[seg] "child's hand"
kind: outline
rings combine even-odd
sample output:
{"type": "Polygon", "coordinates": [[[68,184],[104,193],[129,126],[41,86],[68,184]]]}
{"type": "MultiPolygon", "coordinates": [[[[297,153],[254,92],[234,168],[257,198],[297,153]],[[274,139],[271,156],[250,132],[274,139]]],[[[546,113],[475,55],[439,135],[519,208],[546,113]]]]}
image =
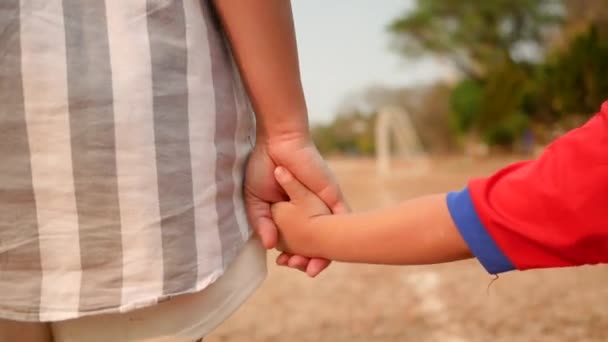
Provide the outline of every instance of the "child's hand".
{"type": "Polygon", "coordinates": [[[315,224],[315,219],[319,216],[332,214],[330,209],[312,192],[297,180],[289,171],[282,167],[275,168],[275,177],[277,181],[282,187],[290,198],[290,202],[280,202],[276,203],[271,207],[273,218],[279,230],[279,240],[278,249],[285,252],[312,257],[316,256],[314,242],[315,232],[318,227],[315,224]]]}

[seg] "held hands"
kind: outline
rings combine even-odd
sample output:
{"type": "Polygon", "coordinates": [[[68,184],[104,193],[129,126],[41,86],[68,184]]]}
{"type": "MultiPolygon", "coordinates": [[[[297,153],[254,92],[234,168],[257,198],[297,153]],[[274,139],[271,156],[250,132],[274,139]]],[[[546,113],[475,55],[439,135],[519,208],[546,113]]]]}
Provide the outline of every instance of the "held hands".
{"type": "MultiPolygon", "coordinates": [[[[331,212],[337,214],[345,213],[349,211],[339,187],[308,134],[286,134],[282,136],[270,138],[260,134],[248,161],[245,178],[245,185],[244,194],[249,221],[262,240],[266,248],[271,249],[277,247],[278,237],[278,231],[271,213],[271,204],[287,200],[287,194],[275,179],[274,172],[276,167],[280,165],[291,172],[294,176],[322,201],[331,212]]],[[[329,260],[318,258],[309,258],[307,254],[297,255],[283,253],[276,259],[279,265],[288,266],[306,272],[309,276],[314,277],[324,270],[329,264],[329,260]]]]}
{"type": "Polygon", "coordinates": [[[314,239],[319,227],[317,223],[319,217],[325,215],[332,215],[331,211],[323,201],[295,178],[289,171],[280,166],[275,169],[274,176],[289,197],[289,201],[280,202],[276,203],[271,206],[272,216],[279,231],[279,241],[277,247],[281,251],[303,255],[314,256],[318,254],[316,253],[314,239]]]}

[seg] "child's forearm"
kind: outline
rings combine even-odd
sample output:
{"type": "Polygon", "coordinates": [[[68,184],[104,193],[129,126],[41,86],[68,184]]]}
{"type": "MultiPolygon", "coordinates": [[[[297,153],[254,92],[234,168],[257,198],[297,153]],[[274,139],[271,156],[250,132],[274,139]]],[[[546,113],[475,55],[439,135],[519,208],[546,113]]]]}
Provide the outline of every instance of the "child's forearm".
{"type": "Polygon", "coordinates": [[[338,261],[387,264],[432,264],[470,258],[472,254],[452,221],[446,203],[445,194],[422,197],[407,201],[395,206],[368,212],[340,215],[319,216],[313,219],[313,248],[318,256],[338,261]]]}

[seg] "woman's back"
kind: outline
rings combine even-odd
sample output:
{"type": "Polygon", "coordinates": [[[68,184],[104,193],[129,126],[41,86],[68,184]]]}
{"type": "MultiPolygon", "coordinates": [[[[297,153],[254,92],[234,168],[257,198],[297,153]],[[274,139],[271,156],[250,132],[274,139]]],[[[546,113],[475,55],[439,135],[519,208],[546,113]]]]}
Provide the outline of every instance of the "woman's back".
{"type": "Polygon", "coordinates": [[[35,321],[54,321],[103,312],[115,312],[151,305],[177,294],[201,290],[220,276],[251,234],[246,220],[241,193],[245,159],[251,147],[253,123],[251,110],[218,25],[208,3],[192,0],[83,1],[79,0],[4,0],[0,6],[0,220],[0,318],[35,321]]]}

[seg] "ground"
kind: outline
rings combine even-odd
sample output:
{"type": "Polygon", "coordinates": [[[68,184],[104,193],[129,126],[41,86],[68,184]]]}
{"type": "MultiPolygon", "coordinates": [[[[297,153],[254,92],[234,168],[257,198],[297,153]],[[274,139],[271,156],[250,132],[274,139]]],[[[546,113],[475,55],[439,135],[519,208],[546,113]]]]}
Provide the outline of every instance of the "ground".
{"type": "MultiPolygon", "coordinates": [[[[608,267],[603,266],[506,273],[495,281],[474,260],[443,265],[420,267],[398,267],[334,264],[318,278],[310,279],[299,273],[274,266],[274,253],[269,253],[269,277],[262,287],[235,315],[223,324],[206,342],[269,341],[320,342],[370,342],[413,341],[417,342],[554,341],[608,341],[608,267]]],[[[354,210],[368,209],[422,194],[459,189],[469,177],[488,174],[514,158],[508,157],[473,160],[463,158],[435,158],[424,168],[394,164],[392,175],[377,177],[373,160],[331,160],[330,165],[336,174],[354,210]]]]}

